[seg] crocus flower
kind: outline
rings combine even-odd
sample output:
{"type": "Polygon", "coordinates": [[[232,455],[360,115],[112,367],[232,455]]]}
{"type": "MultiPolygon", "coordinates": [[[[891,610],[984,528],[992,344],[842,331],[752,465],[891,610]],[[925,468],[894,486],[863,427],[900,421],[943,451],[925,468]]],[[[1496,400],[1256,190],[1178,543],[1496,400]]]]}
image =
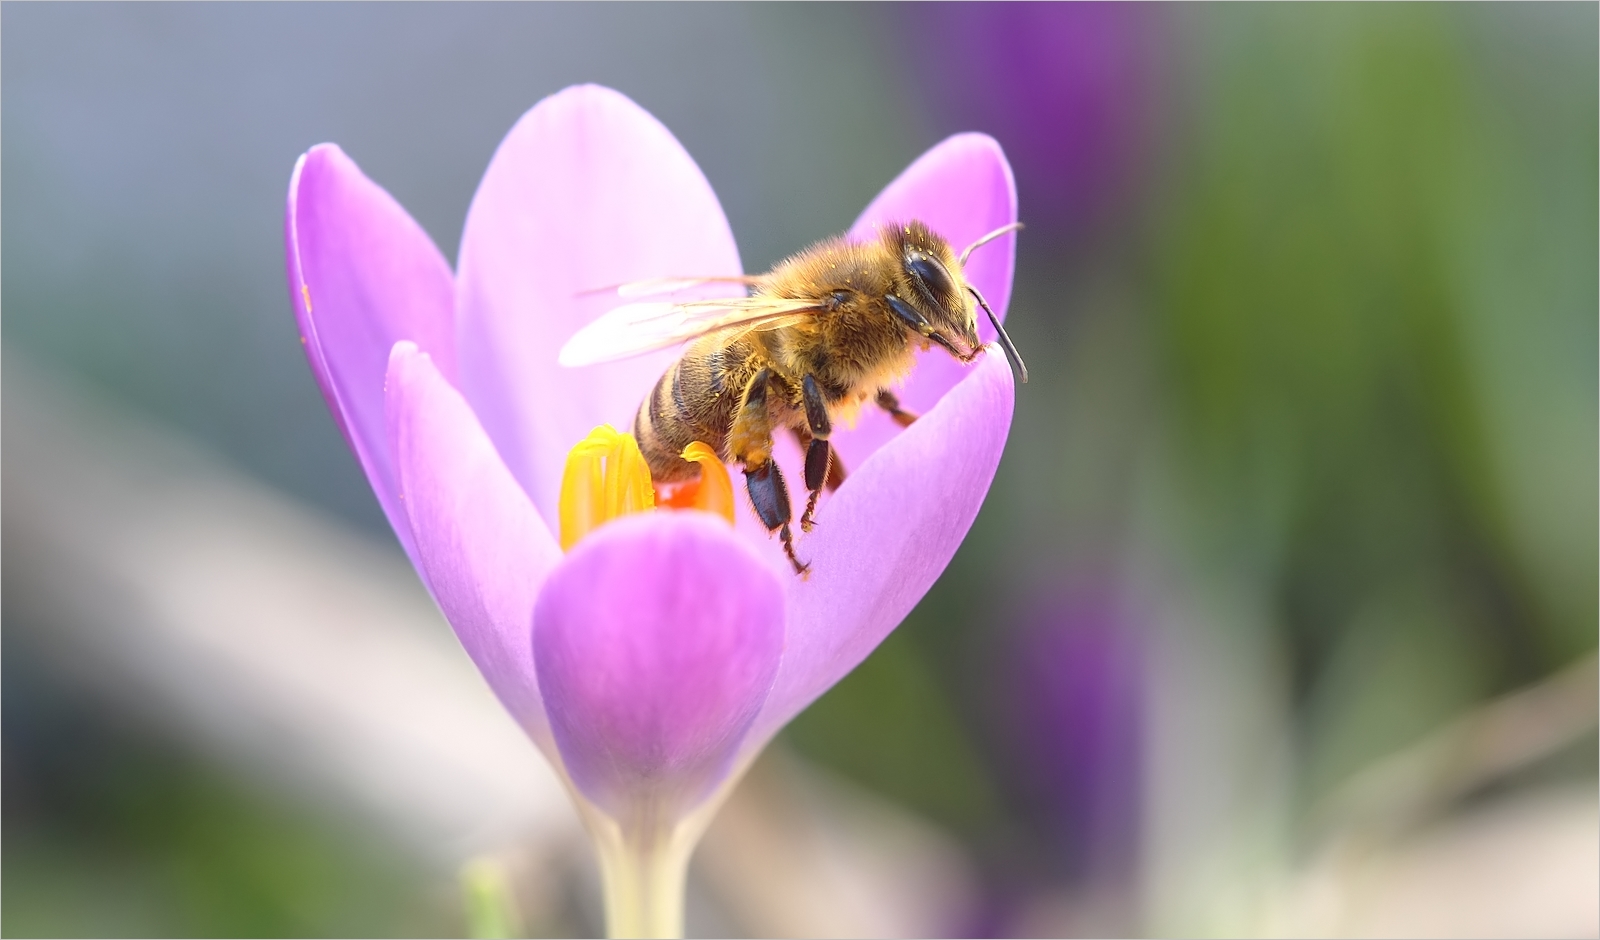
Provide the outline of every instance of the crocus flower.
{"type": "Polygon", "coordinates": [[[1133,601],[1104,581],[1056,588],[1036,600],[1032,614],[1002,642],[1006,667],[1001,707],[1019,797],[1045,823],[1035,835],[1049,842],[1070,883],[1106,886],[1124,885],[1133,874],[1138,846],[1144,682],[1142,635],[1133,601]]]}
{"type": "Polygon", "coordinates": [[[1165,13],[1148,5],[1105,3],[997,3],[977,4],[915,3],[894,5],[892,14],[911,39],[908,49],[959,48],[964,54],[929,72],[915,85],[934,124],[980,122],[1007,140],[1029,208],[1030,230],[1056,234],[1091,233],[1126,207],[1152,142],[1154,108],[1165,13]]]}
{"type": "MultiPolygon", "coordinates": [[[[559,518],[566,455],[598,424],[627,428],[640,402],[675,354],[670,351],[585,369],[560,368],[556,354],[570,334],[617,302],[594,289],[651,278],[742,273],[735,243],[717,199],[692,159],[659,122],[616,91],[583,85],[546,98],[521,118],[495,153],[468,212],[455,274],[421,228],[335,145],[317,146],[300,158],[290,184],[286,229],[289,286],[312,371],[402,545],[467,651],[501,700],[562,775],[599,848],[613,933],[668,933],[681,930],[682,885],[688,854],[717,804],[760,749],[785,723],[857,665],[913,607],[942,571],[971,525],[995,473],[1013,412],[1012,374],[998,353],[964,367],[937,349],[921,361],[900,398],[923,417],[904,432],[879,413],[833,438],[850,476],[818,509],[816,529],[798,540],[812,574],[800,580],[746,505],[738,507],[736,528],[710,513],[659,509],[615,518],[563,552],[549,523],[559,518]]],[[[998,144],[983,135],[962,134],[937,145],[888,186],[850,230],[865,239],[882,223],[918,217],[959,246],[1016,218],[1014,181],[998,144]]],[[[1015,241],[1009,235],[973,254],[966,275],[1002,315],[1009,299],[1015,241]]],[[[795,446],[780,440],[778,458],[794,467],[795,446]]]]}

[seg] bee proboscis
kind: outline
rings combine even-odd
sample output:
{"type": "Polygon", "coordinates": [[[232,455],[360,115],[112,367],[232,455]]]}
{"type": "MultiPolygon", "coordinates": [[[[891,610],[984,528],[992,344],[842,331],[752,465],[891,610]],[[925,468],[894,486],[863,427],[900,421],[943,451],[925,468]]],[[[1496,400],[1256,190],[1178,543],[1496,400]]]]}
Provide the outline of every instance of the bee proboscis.
{"type": "Polygon", "coordinates": [[[977,333],[976,307],[984,308],[1013,367],[1026,383],[1027,370],[1005,330],[983,297],[962,275],[972,250],[1022,226],[1016,222],[988,233],[957,254],[945,239],[918,221],[883,226],[875,240],[851,242],[840,236],[815,244],[759,276],[661,278],[616,287],[618,297],[661,295],[709,281],[740,283],[749,291],[745,296],[683,302],[641,301],[618,306],[577,332],[560,351],[560,364],[578,367],[689,343],[641,404],[632,431],[658,485],[696,479],[699,466],[679,456],[690,443],[700,440],[743,469],[749,497],[762,524],[779,534],[786,555],[798,575],[809,569],[796,555],[790,526],[792,510],[784,477],[772,456],[773,433],[786,427],[797,436],[805,454],[806,507],[799,522],[809,532],[821,490],[842,483],[843,473],[828,443],[835,423],[871,401],[904,427],[915,421],[889,388],[912,369],[915,351],[938,345],[962,362],[970,362],[984,350],[977,333]]]}

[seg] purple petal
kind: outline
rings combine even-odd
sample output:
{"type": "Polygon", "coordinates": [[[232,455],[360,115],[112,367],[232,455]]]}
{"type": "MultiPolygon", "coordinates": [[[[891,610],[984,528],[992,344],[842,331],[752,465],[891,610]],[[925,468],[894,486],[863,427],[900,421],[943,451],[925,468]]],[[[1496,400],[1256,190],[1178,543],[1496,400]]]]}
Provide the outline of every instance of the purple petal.
{"type": "MultiPolygon", "coordinates": [[[[984,134],[968,133],[954,136],[933,147],[909,167],[866,208],[849,233],[858,241],[874,237],[879,225],[917,218],[948,239],[957,252],[984,234],[1017,220],[1016,189],[1011,169],[998,143],[984,134]]],[[[1016,237],[1013,232],[975,250],[964,273],[1003,320],[1011,293],[1016,237]]],[[[903,404],[915,413],[924,413],[971,370],[937,347],[922,354],[904,389],[896,391],[903,404]]],[[[832,439],[847,469],[853,469],[900,430],[879,408],[867,407],[856,429],[832,439]]],[[[996,336],[981,309],[978,313],[980,338],[991,343],[996,336]]],[[[986,355],[1002,356],[997,348],[986,355]]]]}
{"type": "Polygon", "coordinates": [[[402,341],[392,350],[387,383],[388,419],[400,493],[416,548],[417,566],[461,643],[502,701],[549,756],[555,757],[529,648],[530,619],[540,587],[563,556],[546,525],[509,472],[461,394],[445,380],[428,355],[402,341]]]}
{"type": "Polygon", "coordinates": [[[1003,356],[994,355],[978,360],[971,375],[953,389],[918,421],[875,453],[819,511],[817,528],[801,541],[801,554],[813,563],[809,579],[789,585],[787,648],[777,681],[749,741],[755,747],[861,662],[914,607],[948,564],[972,524],[993,479],[1009,431],[1014,395],[1011,372],[1003,356]]]}
{"type": "Polygon", "coordinates": [[[534,613],[534,655],[554,736],[571,779],[582,793],[617,819],[647,799],[671,813],[687,810],[729,772],[745,734],[770,690],[784,646],[783,592],[778,580],[720,520],[696,512],[657,512],[614,520],[582,541],[548,580],[534,613]]]}
{"type": "MultiPolygon", "coordinates": [[[[712,189],[691,158],[666,128],[622,94],[595,86],[579,86],[546,98],[524,116],[500,145],[475,196],[463,233],[458,284],[462,388],[509,466],[546,519],[555,519],[562,468],[567,451],[595,426],[605,422],[627,431],[642,399],[676,354],[670,351],[600,366],[570,369],[557,366],[556,353],[574,331],[621,301],[594,290],[657,277],[740,274],[741,269],[733,237],[712,189]]],[[[740,293],[723,283],[673,295],[682,298],[740,293]]]]}
{"type": "Polygon", "coordinates": [[[445,376],[453,376],[455,359],[452,314],[454,286],[448,265],[423,230],[390,195],[368,179],[336,145],[326,144],[311,149],[298,160],[289,187],[285,229],[288,283],[303,343],[315,377],[340,428],[356,455],[400,541],[415,562],[416,554],[398,492],[384,417],[384,377],[391,349],[398,340],[410,340],[434,356],[445,376]]]}

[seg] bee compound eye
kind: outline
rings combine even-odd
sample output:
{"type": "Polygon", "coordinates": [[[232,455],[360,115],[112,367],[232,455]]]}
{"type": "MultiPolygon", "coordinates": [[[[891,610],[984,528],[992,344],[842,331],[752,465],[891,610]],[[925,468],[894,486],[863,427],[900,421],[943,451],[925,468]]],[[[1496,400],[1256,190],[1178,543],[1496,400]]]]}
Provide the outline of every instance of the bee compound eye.
{"type": "Polygon", "coordinates": [[[908,273],[924,287],[934,299],[946,298],[954,293],[954,286],[943,265],[932,257],[920,251],[909,251],[905,259],[905,267],[908,273]]]}

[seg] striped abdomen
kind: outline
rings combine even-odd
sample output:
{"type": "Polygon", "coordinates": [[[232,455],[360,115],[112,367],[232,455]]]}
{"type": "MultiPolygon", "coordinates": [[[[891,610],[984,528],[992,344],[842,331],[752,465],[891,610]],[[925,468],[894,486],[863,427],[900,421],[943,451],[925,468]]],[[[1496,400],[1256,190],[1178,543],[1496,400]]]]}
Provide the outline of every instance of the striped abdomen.
{"type": "Polygon", "coordinates": [[[632,430],[656,482],[672,482],[696,478],[699,472],[696,464],[683,460],[680,455],[691,442],[700,441],[717,451],[726,460],[732,460],[726,445],[728,431],[746,385],[757,370],[751,359],[758,351],[748,336],[731,343],[712,335],[692,343],[681,357],[669,367],[640,406],[632,430]]]}

